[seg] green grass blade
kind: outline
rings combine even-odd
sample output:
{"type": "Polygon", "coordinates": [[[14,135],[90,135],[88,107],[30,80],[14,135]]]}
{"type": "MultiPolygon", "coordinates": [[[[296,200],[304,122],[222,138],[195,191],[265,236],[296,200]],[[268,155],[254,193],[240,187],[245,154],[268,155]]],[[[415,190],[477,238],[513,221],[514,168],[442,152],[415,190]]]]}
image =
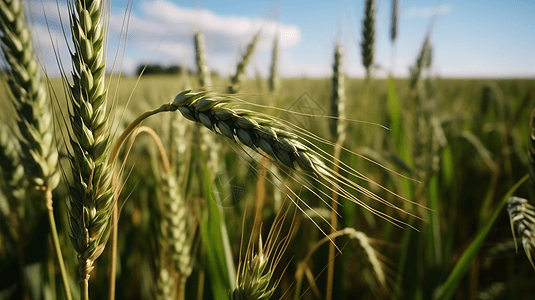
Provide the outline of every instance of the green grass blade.
{"type": "Polygon", "coordinates": [[[206,251],[207,263],[206,267],[209,274],[214,299],[219,300],[229,300],[228,294],[231,287],[235,285],[235,270],[225,225],[221,208],[215,198],[217,196],[213,191],[213,187],[210,172],[205,167],[203,185],[205,199],[207,199],[207,211],[201,214],[200,224],[202,241],[206,251]]]}
{"type": "MultiPolygon", "coordinates": [[[[412,156],[411,149],[404,131],[401,110],[401,104],[399,100],[396,86],[393,78],[391,76],[388,80],[388,95],[387,104],[389,116],[391,121],[390,128],[395,142],[396,150],[399,156],[408,166],[412,167],[412,156]]],[[[399,289],[403,286],[403,282],[405,267],[409,259],[410,248],[414,239],[412,230],[407,230],[404,235],[402,243],[398,267],[395,287],[399,289]]],[[[402,194],[409,199],[414,199],[413,194],[413,189],[410,180],[406,179],[402,179],[402,194]]],[[[397,290],[395,295],[398,295],[399,290],[397,290]]]]}
{"type": "Polygon", "coordinates": [[[525,175],[522,179],[517,182],[506,194],[486,224],[486,226],[481,229],[474,240],[464,252],[450,274],[446,281],[439,290],[436,300],[444,300],[451,299],[460,281],[467,272],[478,253],[486,237],[499,215],[502,211],[508,200],[512,195],[529,177],[529,175],[525,175]]]}
{"type": "Polygon", "coordinates": [[[442,245],[440,227],[440,221],[439,214],[440,210],[439,205],[439,190],[438,175],[433,175],[430,180],[428,187],[428,193],[429,197],[428,199],[429,207],[432,211],[430,212],[428,234],[428,247],[426,252],[428,255],[428,266],[432,266],[434,267],[442,265],[442,245]]]}

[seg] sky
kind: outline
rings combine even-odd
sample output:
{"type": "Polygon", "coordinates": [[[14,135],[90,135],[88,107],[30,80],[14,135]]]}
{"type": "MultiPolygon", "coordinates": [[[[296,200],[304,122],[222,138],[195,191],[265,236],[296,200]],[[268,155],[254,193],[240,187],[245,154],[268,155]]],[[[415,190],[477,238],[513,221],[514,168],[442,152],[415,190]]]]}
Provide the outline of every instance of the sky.
{"type": "MultiPolygon", "coordinates": [[[[335,43],[340,43],[344,50],[344,72],[352,77],[363,77],[365,73],[360,54],[361,31],[364,14],[364,0],[354,1],[240,1],[236,0],[214,1],[139,0],[111,0],[109,13],[108,64],[109,71],[115,63],[114,71],[121,65],[124,73],[133,74],[139,65],[150,62],[166,65],[183,65],[194,69],[195,63],[193,36],[197,30],[203,31],[206,47],[205,59],[209,68],[225,75],[233,74],[238,59],[255,33],[261,29],[262,36],[253,59],[247,70],[248,77],[258,72],[267,77],[271,61],[271,48],[275,35],[279,35],[280,53],[279,72],[284,77],[326,77],[331,75],[335,43]],[[122,28],[128,17],[128,33],[122,28]],[[125,13],[130,5],[130,14],[125,13]]],[[[432,73],[444,77],[535,77],[535,5],[531,0],[519,1],[464,1],[460,0],[422,1],[401,0],[397,40],[394,48],[390,41],[391,0],[377,0],[376,7],[375,77],[385,77],[390,70],[398,77],[408,76],[410,67],[416,60],[427,32],[430,28],[433,51],[432,73]]],[[[49,74],[60,74],[54,51],[58,53],[62,62],[69,62],[69,54],[61,26],[61,21],[68,28],[68,10],[65,2],[31,0],[28,15],[39,54],[49,74]]],[[[63,69],[70,70],[70,64],[64,64],[63,69]]]]}

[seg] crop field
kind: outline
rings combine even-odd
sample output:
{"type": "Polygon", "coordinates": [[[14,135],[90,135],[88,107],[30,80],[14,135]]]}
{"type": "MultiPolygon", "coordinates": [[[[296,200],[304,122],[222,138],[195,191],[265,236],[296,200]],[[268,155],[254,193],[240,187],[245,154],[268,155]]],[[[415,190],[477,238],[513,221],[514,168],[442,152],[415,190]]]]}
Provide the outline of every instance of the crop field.
{"type": "Polygon", "coordinates": [[[277,73],[278,39],[274,39],[270,76],[247,77],[245,70],[260,35],[254,35],[231,77],[212,74],[205,63],[204,38],[200,31],[190,38],[195,47],[196,70],[163,75],[122,76],[106,74],[106,62],[102,57],[104,32],[99,1],[72,1],[71,15],[73,73],[59,78],[48,77],[40,70],[24,20],[24,9],[20,0],[0,0],[0,37],[4,60],[0,85],[0,299],[196,299],[235,300],[256,299],[533,299],[535,228],[535,148],[535,78],[498,79],[486,78],[450,79],[431,74],[433,45],[426,36],[408,78],[372,76],[374,18],[374,1],[365,1],[362,52],[366,78],[352,78],[343,74],[344,52],[338,44],[332,47],[332,76],[323,78],[281,78],[277,73]]]}

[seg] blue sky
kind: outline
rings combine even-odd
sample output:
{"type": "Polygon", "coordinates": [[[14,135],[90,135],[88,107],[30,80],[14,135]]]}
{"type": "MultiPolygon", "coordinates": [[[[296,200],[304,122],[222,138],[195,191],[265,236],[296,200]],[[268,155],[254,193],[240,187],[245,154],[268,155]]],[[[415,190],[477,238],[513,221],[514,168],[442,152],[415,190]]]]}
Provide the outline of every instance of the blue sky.
{"type": "MultiPolygon", "coordinates": [[[[267,76],[270,62],[271,43],[275,34],[279,34],[282,47],[280,69],[282,75],[288,77],[302,76],[321,77],[330,75],[335,41],[339,40],[345,49],[345,72],[354,77],[361,77],[365,75],[360,56],[361,25],[364,12],[364,1],[254,1],[196,1],[134,0],[132,7],[127,45],[123,61],[125,71],[130,74],[138,64],[149,61],[165,64],[181,64],[194,67],[193,32],[200,29],[204,32],[207,46],[206,57],[209,67],[223,74],[232,74],[237,59],[247,43],[257,30],[263,29],[263,38],[247,74],[253,76],[256,69],[267,76]]],[[[432,32],[433,51],[433,73],[445,77],[533,77],[535,73],[535,4],[531,1],[407,1],[400,1],[400,17],[394,69],[396,76],[407,76],[409,67],[416,59],[433,14],[438,15],[432,32]]],[[[53,39],[62,45],[55,1],[47,2],[36,2],[32,14],[35,18],[35,34],[48,72],[53,74],[57,67],[52,55],[52,49],[43,16],[43,8],[48,18],[53,39]]],[[[391,45],[389,40],[391,0],[377,0],[375,61],[381,67],[375,72],[375,76],[384,76],[391,66],[391,45]]],[[[121,22],[128,2],[124,0],[111,0],[109,51],[109,62],[113,58],[119,38],[121,22]]],[[[64,60],[68,58],[65,46],[59,46],[60,53],[64,60]]],[[[60,11],[66,12],[65,5],[60,2],[60,11]]]]}

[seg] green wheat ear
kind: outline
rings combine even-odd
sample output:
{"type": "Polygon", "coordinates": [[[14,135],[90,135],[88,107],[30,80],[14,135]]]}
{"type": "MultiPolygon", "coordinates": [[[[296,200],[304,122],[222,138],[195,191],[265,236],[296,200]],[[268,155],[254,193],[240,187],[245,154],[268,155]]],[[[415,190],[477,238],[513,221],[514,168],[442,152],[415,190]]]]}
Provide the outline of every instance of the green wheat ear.
{"type": "Polygon", "coordinates": [[[101,23],[103,2],[99,0],[77,0],[69,6],[74,53],[72,54],[73,72],[73,82],[70,88],[70,120],[72,131],[70,135],[71,143],[71,151],[70,156],[73,179],[70,183],[70,199],[68,206],[72,244],[78,254],[82,299],[87,299],[89,278],[92,270],[94,261],[98,258],[104,249],[110,228],[111,215],[114,203],[114,190],[112,186],[113,165],[108,164],[108,158],[110,151],[110,130],[107,122],[108,116],[106,109],[106,89],[104,80],[105,66],[104,39],[105,31],[101,23]]]}
{"type": "Polygon", "coordinates": [[[194,42],[195,46],[195,56],[197,68],[197,73],[199,81],[201,87],[211,87],[211,81],[210,72],[208,68],[204,59],[205,48],[204,41],[204,36],[200,31],[195,34],[194,42]]]}
{"type": "Polygon", "coordinates": [[[529,204],[527,200],[519,197],[511,197],[508,201],[507,212],[508,210],[511,225],[511,229],[515,243],[516,248],[516,237],[515,230],[521,238],[521,241],[527,257],[534,269],[535,265],[533,261],[532,254],[535,248],[535,207],[529,204]]]}
{"type": "MultiPolygon", "coordinates": [[[[9,87],[13,95],[13,103],[17,112],[18,120],[17,124],[21,135],[21,161],[24,167],[26,175],[34,188],[43,191],[52,190],[59,184],[60,176],[58,169],[58,155],[54,141],[53,124],[52,116],[47,98],[45,85],[40,73],[39,63],[35,55],[30,31],[25,21],[23,2],[17,0],[0,0],[0,30],[2,34],[0,38],[5,60],[9,68],[9,87]]],[[[51,207],[51,203],[46,204],[51,207]]]]}
{"type": "Polygon", "coordinates": [[[362,61],[363,64],[366,69],[366,77],[369,77],[374,60],[375,36],[375,0],[366,0],[365,5],[365,14],[363,22],[362,37],[361,47],[362,61]]]}
{"type": "Polygon", "coordinates": [[[260,237],[257,252],[253,254],[254,250],[249,253],[250,257],[240,265],[238,276],[236,283],[237,285],[230,295],[231,300],[267,300],[272,296],[275,290],[275,287],[270,287],[271,278],[273,274],[270,265],[269,258],[264,251],[262,241],[262,237],[260,237]]]}
{"type": "Polygon", "coordinates": [[[398,31],[399,15],[399,0],[392,0],[391,5],[392,5],[391,10],[391,18],[390,39],[393,44],[396,40],[398,31]]]}
{"type": "Polygon", "coordinates": [[[269,84],[269,88],[271,92],[279,91],[281,83],[281,79],[278,73],[279,51],[279,40],[278,35],[276,35],[273,42],[272,56],[272,60],[270,69],[269,84]]]}
{"type": "Polygon", "coordinates": [[[237,93],[241,89],[241,85],[245,79],[245,70],[254,52],[260,38],[261,33],[259,30],[254,36],[250,43],[248,45],[239,62],[237,66],[235,75],[231,79],[232,84],[229,88],[229,93],[233,94],[237,93]]]}
{"type": "Polygon", "coordinates": [[[345,117],[345,105],[346,101],[345,92],[345,77],[342,71],[343,55],[341,46],[338,43],[335,48],[335,52],[333,68],[331,106],[331,116],[336,117],[329,119],[331,136],[341,144],[344,142],[346,134],[346,125],[343,120],[345,117]]]}
{"type": "MultiPolygon", "coordinates": [[[[16,138],[11,132],[11,129],[6,125],[0,122],[0,174],[3,179],[0,186],[8,201],[10,210],[18,210],[22,205],[21,201],[25,198],[25,188],[27,184],[25,176],[24,169],[20,163],[20,148],[16,138]]],[[[17,214],[22,217],[22,213],[17,214]]]]}
{"type": "Polygon", "coordinates": [[[429,32],[426,36],[415,65],[411,67],[410,72],[410,85],[411,89],[415,88],[420,80],[422,72],[430,67],[431,63],[432,49],[429,32]]]}

